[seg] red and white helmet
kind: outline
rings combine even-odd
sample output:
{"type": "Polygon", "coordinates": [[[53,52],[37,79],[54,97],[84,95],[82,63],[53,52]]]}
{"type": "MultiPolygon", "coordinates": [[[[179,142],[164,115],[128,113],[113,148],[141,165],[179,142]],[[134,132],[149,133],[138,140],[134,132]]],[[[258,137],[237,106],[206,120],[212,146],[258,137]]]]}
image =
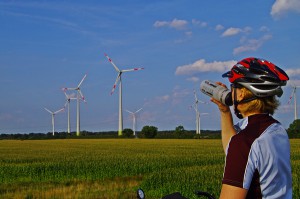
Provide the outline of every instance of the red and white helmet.
{"type": "Polygon", "coordinates": [[[283,93],[281,86],[285,86],[289,78],[287,74],[280,68],[267,60],[251,57],[244,59],[240,61],[232,67],[230,71],[222,75],[222,77],[228,77],[230,82],[234,84],[239,84],[248,89],[257,97],[265,97],[277,95],[279,98],[283,93]]]}

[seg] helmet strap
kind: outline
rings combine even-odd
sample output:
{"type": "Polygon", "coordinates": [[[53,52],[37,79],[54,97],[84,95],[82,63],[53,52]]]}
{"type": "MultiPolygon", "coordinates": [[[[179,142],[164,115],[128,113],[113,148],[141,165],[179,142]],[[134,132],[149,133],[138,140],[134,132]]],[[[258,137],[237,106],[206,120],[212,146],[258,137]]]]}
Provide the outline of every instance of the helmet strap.
{"type": "Polygon", "coordinates": [[[239,103],[239,101],[237,99],[237,95],[236,88],[234,88],[234,99],[233,103],[234,107],[234,112],[236,116],[240,119],[244,118],[243,117],[239,110],[238,111],[237,107],[239,103]]]}
{"type": "Polygon", "coordinates": [[[252,101],[256,99],[258,99],[258,97],[254,96],[247,99],[244,99],[240,101],[237,100],[237,95],[236,88],[234,88],[234,102],[233,100],[234,108],[234,112],[236,116],[240,119],[244,118],[243,117],[239,110],[237,108],[238,105],[241,104],[246,103],[252,101]]]}

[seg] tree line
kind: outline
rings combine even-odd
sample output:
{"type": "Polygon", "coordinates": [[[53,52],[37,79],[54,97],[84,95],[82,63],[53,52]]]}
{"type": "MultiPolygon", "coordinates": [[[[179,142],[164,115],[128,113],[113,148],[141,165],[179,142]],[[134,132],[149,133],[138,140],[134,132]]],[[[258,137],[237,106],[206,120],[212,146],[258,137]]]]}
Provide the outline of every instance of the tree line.
{"type": "MultiPolygon", "coordinates": [[[[17,134],[12,134],[0,133],[0,139],[2,140],[6,139],[13,140],[31,140],[54,139],[94,139],[117,138],[137,138],[150,139],[154,138],[159,139],[221,139],[221,130],[201,130],[201,134],[196,134],[196,130],[186,130],[182,125],[178,125],[174,130],[166,130],[158,131],[158,128],[154,126],[144,126],[141,131],[137,131],[135,136],[132,129],[127,128],[123,130],[123,135],[119,137],[117,131],[94,132],[86,131],[81,131],[80,136],[76,136],[76,132],[66,133],[68,132],[55,132],[54,137],[52,132],[44,133],[39,133],[17,134]]],[[[287,131],[290,138],[300,138],[300,118],[291,123],[287,131]]]]}
{"type": "Polygon", "coordinates": [[[117,138],[129,138],[127,139],[133,138],[150,139],[154,138],[161,139],[203,139],[216,139],[220,138],[220,130],[202,130],[200,134],[196,134],[195,130],[185,130],[183,126],[180,125],[173,130],[163,130],[159,131],[157,127],[153,126],[144,126],[141,131],[136,131],[136,135],[134,135],[133,130],[128,128],[124,128],[122,136],[118,136],[118,131],[111,131],[93,132],[84,130],[80,132],[80,136],[77,136],[75,131],[70,133],[64,131],[62,132],[55,132],[53,136],[53,132],[43,133],[14,134],[0,133],[0,140],[6,139],[19,140],[32,140],[55,139],[94,139],[117,138]]]}

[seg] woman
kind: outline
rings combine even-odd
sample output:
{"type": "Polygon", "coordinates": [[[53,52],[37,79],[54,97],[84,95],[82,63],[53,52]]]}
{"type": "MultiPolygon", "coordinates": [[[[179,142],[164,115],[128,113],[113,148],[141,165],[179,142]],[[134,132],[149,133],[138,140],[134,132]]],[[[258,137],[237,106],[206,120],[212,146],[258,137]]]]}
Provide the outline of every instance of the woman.
{"type": "MultiPolygon", "coordinates": [[[[281,69],[270,62],[262,59],[252,58],[246,58],[234,65],[231,70],[223,75],[223,77],[228,77],[231,83],[232,97],[235,115],[242,120],[235,125],[233,125],[232,115],[229,107],[212,98],[211,101],[218,105],[221,117],[222,142],[226,158],[220,198],[292,198],[292,181],[290,159],[290,146],[288,136],[283,126],[271,116],[278,107],[279,103],[276,96],[280,97],[283,93],[281,87],[286,85],[288,78],[287,74],[281,69]]],[[[219,85],[226,86],[219,82],[219,85]]]]}

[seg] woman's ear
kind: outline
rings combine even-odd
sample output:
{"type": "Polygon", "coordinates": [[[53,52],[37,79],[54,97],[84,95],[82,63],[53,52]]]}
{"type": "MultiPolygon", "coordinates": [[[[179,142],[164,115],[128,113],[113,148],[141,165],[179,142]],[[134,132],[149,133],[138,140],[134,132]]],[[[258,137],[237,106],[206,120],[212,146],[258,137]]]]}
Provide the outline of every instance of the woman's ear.
{"type": "Polygon", "coordinates": [[[245,90],[243,89],[237,89],[237,100],[240,101],[244,99],[245,95],[245,90]]]}

